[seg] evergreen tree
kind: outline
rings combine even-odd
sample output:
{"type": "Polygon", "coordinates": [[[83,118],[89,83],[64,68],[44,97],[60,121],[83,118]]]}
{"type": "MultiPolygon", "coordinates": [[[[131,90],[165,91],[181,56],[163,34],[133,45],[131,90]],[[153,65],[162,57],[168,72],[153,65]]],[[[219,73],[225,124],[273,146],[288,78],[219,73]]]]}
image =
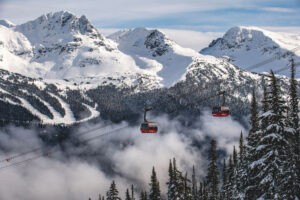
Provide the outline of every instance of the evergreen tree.
{"type": "Polygon", "coordinates": [[[125,195],[125,200],[132,200],[130,194],[129,195],[129,190],[127,188],[125,195]]]}
{"type": "Polygon", "coordinates": [[[271,81],[270,90],[271,92],[265,102],[269,105],[269,109],[261,115],[261,132],[262,136],[256,147],[255,151],[257,159],[253,162],[249,163],[250,172],[250,176],[255,178],[251,184],[255,184],[257,186],[251,185],[248,187],[255,187],[255,194],[253,191],[247,198],[255,199],[259,198],[270,199],[282,199],[286,198],[286,192],[281,189],[283,181],[291,170],[285,168],[286,166],[287,157],[289,155],[289,144],[285,137],[285,119],[284,115],[285,111],[284,101],[282,100],[279,86],[276,78],[273,72],[271,72],[271,81]]]}
{"type": "MultiPolygon", "coordinates": [[[[259,139],[257,132],[260,128],[258,113],[258,107],[255,92],[253,89],[252,94],[252,98],[250,112],[251,114],[250,119],[250,123],[251,127],[247,138],[248,142],[248,148],[255,148],[255,145],[258,143],[259,139]]],[[[266,89],[265,87],[264,90],[264,98],[267,98],[266,89]]],[[[265,105],[266,108],[267,106],[267,99],[264,99],[265,105]]]]}
{"type": "Polygon", "coordinates": [[[294,173],[296,177],[294,183],[292,183],[294,186],[293,190],[295,191],[295,195],[299,194],[300,197],[300,146],[300,140],[299,133],[300,135],[299,120],[299,115],[298,117],[299,110],[299,106],[298,108],[299,103],[297,91],[297,81],[295,78],[295,66],[293,58],[291,61],[291,73],[290,82],[289,97],[288,114],[287,123],[290,125],[291,129],[290,133],[286,136],[289,138],[289,142],[293,145],[290,147],[292,147],[291,151],[293,152],[293,157],[294,173]]]}
{"type": "Polygon", "coordinates": [[[185,177],[182,176],[182,172],[178,170],[176,163],[176,159],[174,157],[173,159],[173,163],[170,162],[169,167],[169,181],[167,182],[168,188],[168,195],[167,195],[169,200],[175,200],[173,199],[179,200],[184,199],[185,185],[185,177]]]}
{"type": "Polygon", "coordinates": [[[243,133],[241,132],[240,136],[239,145],[239,149],[238,164],[236,167],[236,193],[234,197],[234,199],[236,199],[243,200],[245,197],[245,190],[247,186],[248,175],[247,168],[246,153],[246,149],[244,143],[243,137],[243,133]]]}
{"type": "Polygon", "coordinates": [[[203,182],[200,182],[200,184],[198,194],[199,200],[208,200],[209,196],[208,198],[208,192],[206,186],[207,185],[203,182]]]}
{"type": "Polygon", "coordinates": [[[215,140],[211,140],[209,154],[209,164],[208,169],[207,180],[208,196],[209,200],[217,200],[218,198],[219,193],[218,188],[218,178],[219,172],[218,174],[217,158],[218,160],[217,151],[217,147],[216,142],[215,140]]]}
{"type": "Polygon", "coordinates": [[[107,195],[106,200],[121,200],[121,199],[118,195],[119,193],[116,187],[115,181],[112,181],[111,185],[109,189],[109,191],[107,191],[107,195]]]}
{"type": "Polygon", "coordinates": [[[173,166],[171,160],[169,162],[169,167],[168,171],[169,175],[169,179],[167,183],[168,187],[168,191],[167,196],[168,200],[172,200],[175,199],[175,182],[174,171],[173,166]]]}
{"type": "Polygon", "coordinates": [[[234,180],[234,165],[232,157],[232,155],[230,155],[229,160],[227,171],[227,183],[226,190],[227,188],[226,194],[227,192],[228,199],[232,199],[234,195],[234,183],[235,185],[234,180]]]}
{"type": "Polygon", "coordinates": [[[189,183],[190,181],[188,178],[187,174],[186,172],[184,179],[184,198],[182,199],[187,200],[193,200],[193,197],[191,188],[189,183]]]}
{"type": "Polygon", "coordinates": [[[234,167],[236,167],[238,163],[238,157],[237,152],[235,146],[233,146],[233,163],[234,167]]]}
{"type": "Polygon", "coordinates": [[[244,161],[245,157],[245,152],[246,154],[245,150],[246,152],[244,141],[242,130],[240,134],[239,145],[239,161],[240,163],[244,161]]]}
{"type": "Polygon", "coordinates": [[[148,196],[146,191],[142,191],[140,196],[140,200],[148,200],[148,196]]]}
{"type": "MultiPolygon", "coordinates": [[[[245,194],[242,196],[247,196],[247,199],[254,199],[256,194],[257,186],[256,182],[255,181],[255,177],[256,171],[250,169],[250,165],[248,164],[252,163],[257,160],[258,156],[256,150],[258,144],[260,140],[262,127],[259,122],[260,122],[260,119],[258,115],[258,107],[255,92],[253,89],[252,94],[252,98],[250,112],[251,114],[250,119],[250,123],[251,127],[247,138],[247,144],[245,147],[245,159],[243,164],[246,166],[240,169],[242,170],[241,174],[243,177],[244,182],[241,182],[241,188],[243,188],[245,194]]],[[[263,100],[263,111],[266,112],[269,106],[268,103],[268,97],[267,90],[265,86],[263,86],[264,93],[263,100]]],[[[266,120],[261,120],[264,121],[266,120]]]]}
{"type": "Polygon", "coordinates": [[[98,200],[104,200],[106,198],[100,194],[99,195],[98,200]]]}
{"type": "Polygon", "coordinates": [[[201,200],[203,199],[203,183],[201,182],[200,181],[198,193],[198,198],[201,200]]]}
{"type": "Polygon", "coordinates": [[[232,181],[231,185],[232,184],[231,188],[232,190],[232,199],[237,199],[239,195],[238,193],[237,182],[237,178],[239,175],[237,173],[237,168],[239,163],[238,162],[238,154],[236,150],[235,146],[233,146],[233,168],[232,181]]]}
{"type": "Polygon", "coordinates": [[[193,166],[192,181],[192,198],[193,200],[197,200],[198,196],[197,192],[198,194],[197,184],[195,170],[194,166],[193,166]]]}
{"type": "Polygon", "coordinates": [[[132,183],[131,188],[131,199],[134,200],[135,200],[134,195],[134,185],[132,183]]]}
{"type": "Polygon", "coordinates": [[[220,198],[222,200],[229,200],[228,196],[228,192],[227,188],[228,184],[227,173],[227,168],[225,158],[223,162],[222,177],[222,184],[220,198]]]}
{"type": "Polygon", "coordinates": [[[291,76],[290,81],[289,98],[290,98],[289,105],[289,117],[288,115],[289,122],[291,125],[295,130],[299,130],[299,115],[298,117],[299,109],[299,103],[297,91],[297,81],[295,78],[295,66],[293,58],[291,61],[291,76]]]}
{"type": "Polygon", "coordinates": [[[151,178],[150,187],[149,199],[152,200],[160,200],[161,198],[161,194],[160,189],[159,182],[157,178],[156,171],[155,173],[155,169],[153,166],[151,178]]]}

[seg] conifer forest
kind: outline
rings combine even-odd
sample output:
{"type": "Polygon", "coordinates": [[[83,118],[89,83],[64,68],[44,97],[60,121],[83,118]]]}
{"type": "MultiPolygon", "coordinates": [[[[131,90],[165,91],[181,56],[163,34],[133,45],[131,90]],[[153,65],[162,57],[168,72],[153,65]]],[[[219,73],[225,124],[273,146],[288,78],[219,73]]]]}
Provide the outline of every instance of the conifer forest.
{"type": "MultiPolygon", "coordinates": [[[[197,177],[197,168],[195,165],[192,171],[188,172],[178,168],[176,162],[176,158],[170,159],[168,172],[156,172],[154,166],[149,181],[149,188],[144,188],[139,191],[135,190],[133,185],[127,189],[125,196],[125,200],[131,200],[135,199],[144,200],[158,200],[162,199],[173,200],[250,200],[258,199],[275,200],[297,200],[300,196],[300,161],[299,151],[300,145],[299,130],[299,103],[296,90],[297,86],[294,76],[294,69],[292,66],[291,71],[290,87],[288,91],[282,91],[277,79],[273,73],[268,77],[268,85],[264,88],[263,99],[256,99],[255,91],[253,89],[250,113],[251,113],[250,120],[251,127],[246,139],[241,131],[240,135],[239,146],[233,148],[233,152],[221,161],[218,152],[218,141],[211,139],[207,157],[208,163],[206,176],[199,180],[197,177]],[[161,183],[156,173],[168,173],[169,178],[167,183],[161,183]],[[167,184],[167,193],[163,194],[160,189],[161,184],[167,184]]],[[[99,200],[120,200],[122,195],[119,193],[115,182],[113,181],[107,193],[99,196],[99,200]]]]}

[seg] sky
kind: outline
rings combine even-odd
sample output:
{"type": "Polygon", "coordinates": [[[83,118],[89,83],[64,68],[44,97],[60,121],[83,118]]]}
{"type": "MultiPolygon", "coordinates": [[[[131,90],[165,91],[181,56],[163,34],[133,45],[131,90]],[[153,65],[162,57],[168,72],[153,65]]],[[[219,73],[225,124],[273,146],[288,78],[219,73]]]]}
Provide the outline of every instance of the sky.
{"type": "Polygon", "coordinates": [[[45,13],[63,10],[67,10],[79,15],[86,15],[98,28],[122,28],[145,27],[153,27],[179,29],[184,29],[198,31],[219,31],[224,32],[230,27],[238,25],[292,27],[300,27],[300,16],[299,12],[300,6],[300,0],[253,0],[249,1],[241,0],[212,0],[208,1],[200,0],[153,0],[149,1],[133,0],[116,0],[112,1],[94,0],[87,0],[83,1],[79,0],[16,0],[0,0],[0,18],[9,20],[18,24],[37,17],[45,13]]]}
{"type": "Polygon", "coordinates": [[[153,0],[149,1],[133,0],[115,0],[111,1],[97,0],[63,0],[0,0],[0,19],[6,19],[16,24],[20,24],[38,17],[42,14],[64,10],[70,11],[78,16],[86,15],[89,20],[106,35],[120,29],[140,27],[157,28],[164,30],[168,35],[172,35],[172,39],[185,47],[189,47],[198,50],[208,45],[212,40],[220,36],[230,28],[234,26],[253,26],[266,27],[272,31],[300,32],[300,0],[241,0],[184,0],[153,0]],[[194,38],[199,38],[195,42],[194,38]]]}

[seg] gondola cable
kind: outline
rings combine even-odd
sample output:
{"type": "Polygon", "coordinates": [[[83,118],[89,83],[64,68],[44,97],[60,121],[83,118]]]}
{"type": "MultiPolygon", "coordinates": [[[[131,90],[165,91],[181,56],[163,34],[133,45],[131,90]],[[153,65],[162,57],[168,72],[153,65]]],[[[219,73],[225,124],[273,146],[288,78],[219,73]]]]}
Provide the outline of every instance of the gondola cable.
{"type": "MultiPolygon", "coordinates": [[[[275,57],[271,59],[268,59],[255,65],[253,65],[247,68],[244,69],[247,70],[248,70],[260,67],[266,64],[274,61],[278,57],[275,57]]],[[[43,149],[41,148],[37,148],[26,152],[24,152],[15,156],[11,157],[5,159],[0,161],[1,162],[2,162],[14,159],[18,157],[21,157],[27,154],[32,153],[36,151],[43,149]]],[[[208,97],[204,99],[202,99],[202,101],[207,100],[209,99],[217,96],[221,94],[216,94],[218,95],[215,95],[208,97]]],[[[297,47],[291,50],[289,51],[298,51],[300,48],[300,47],[297,47]]],[[[102,136],[107,135],[107,132],[106,134],[100,135],[95,137],[94,139],[96,139],[102,136]]],[[[23,161],[21,161],[17,163],[13,163],[12,165],[22,163],[23,161]]],[[[221,82],[224,80],[219,80],[216,82],[221,82]]],[[[115,130],[111,132],[115,132],[117,130],[115,130]]],[[[93,140],[93,138],[89,139],[92,140],[93,140]]],[[[27,160],[31,160],[32,159],[27,159],[27,160]]],[[[13,121],[17,121],[19,120],[15,120],[13,121]]],[[[44,155],[43,153],[42,157],[44,155]]],[[[197,90],[199,89],[198,87],[197,90]]],[[[31,158],[34,159],[36,158],[31,158]]],[[[198,100],[197,102],[199,102],[198,100]]],[[[123,128],[125,128],[124,126],[123,128]]],[[[109,131],[108,133],[110,133],[109,131]]],[[[41,157],[40,155],[39,157],[41,157]]],[[[9,166],[11,166],[10,164],[9,166]]],[[[0,169],[2,169],[1,167],[0,169]]]]}
{"type": "MultiPolygon", "coordinates": [[[[45,153],[42,153],[38,155],[21,161],[13,163],[12,164],[1,167],[0,168],[1,171],[5,169],[12,168],[10,167],[18,166],[31,161],[45,156],[46,155],[48,156],[58,151],[59,151],[59,149],[55,149],[53,150],[51,152],[51,150],[45,153]]],[[[108,135],[115,133],[118,131],[123,129],[129,127],[129,125],[126,125],[115,129],[101,134],[81,141],[80,142],[79,144],[85,144],[102,137],[108,135]]]]}
{"type": "MultiPolygon", "coordinates": [[[[0,159],[0,163],[7,162],[11,161],[12,160],[26,155],[32,153],[39,151],[43,149],[43,147],[39,147],[41,146],[37,147],[36,147],[24,152],[8,157],[1,160],[0,159]]],[[[76,136],[81,137],[79,136],[86,135],[93,132],[97,130],[101,130],[113,124],[114,123],[110,123],[110,124],[103,126],[93,128],[87,131],[84,131],[80,133],[74,135],[73,137],[76,136]]]]}

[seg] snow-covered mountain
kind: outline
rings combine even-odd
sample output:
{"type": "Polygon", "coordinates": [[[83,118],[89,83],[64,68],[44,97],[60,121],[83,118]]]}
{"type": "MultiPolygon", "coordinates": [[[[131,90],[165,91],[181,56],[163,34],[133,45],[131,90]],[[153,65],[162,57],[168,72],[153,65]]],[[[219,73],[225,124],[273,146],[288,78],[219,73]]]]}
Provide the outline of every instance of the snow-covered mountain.
{"type": "MultiPolygon", "coordinates": [[[[66,11],[54,13],[49,13],[29,22],[14,26],[0,25],[0,80],[0,109],[5,111],[0,113],[0,119],[27,121],[34,120],[49,124],[72,124],[90,120],[99,116],[115,121],[125,120],[132,121],[138,119],[145,104],[150,104],[160,113],[168,113],[172,115],[185,113],[198,115],[205,108],[220,104],[217,93],[221,90],[227,91],[227,103],[236,117],[247,114],[251,90],[255,87],[260,92],[260,88],[263,83],[261,75],[242,70],[225,59],[220,59],[210,55],[203,55],[193,50],[181,47],[166,36],[163,32],[142,28],[120,31],[106,38],[87,20],[85,16],[78,17],[66,11]]],[[[288,80],[282,80],[285,88],[288,80]]],[[[230,49],[227,44],[224,48],[230,49]]]]}
{"type": "Polygon", "coordinates": [[[78,17],[66,11],[49,13],[38,18],[20,25],[12,26],[0,25],[0,33],[1,37],[0,42],[0,68],[28,76],[37,78],[40,77],[48,79],[84,79],[87,77],[99,77],[116,76],[126,73],[133,77],[138,74],[142,74],[152,76],[155,82],[160,82],[159,85],[170,86],[180,80],[188,67],[192,62],[194,57],[199,56],[199,54],[191,49],[183,48],[178,45],[161,32],[157,30],[148,30],[144,28],[122,31],[115,34],[109,38],[105,38],[89,21],[85,16],[78,17]]]}
{"type": "Polygon", "coordinates": [[[146,71],[142,70],[137,66],[132,58],[121,52],[117,48],[115,43],[101,35],[99,31],[89,22],[85,16],[78,17],[66,11],[62,11],[55,13],[50,13],[42,16],[32,21],[10,28],[1,26],[1,42],[2,46],[0,67],[7,70],[33,77],[39,77],[51,79],[58,79],[95,76],[104,76],[108,74],[129,72],[134,73],[146,73],[146,71]]]}
{"type": "MultiPolygon", "coordinates": [[[[200,53],[218,57],[222,57],[232,63],[242,68],[248,69],[255,72],[268,72],[272,69],[275,71],[280,70],[279,74],[289,75],[289,67],[287,67],[290,58],[293,56],[296,61],[300,61],[300,34],[277,33],[254,27],[233,27],[226,32],[224,36],[213,41],[208,47],[201,50],[200,53]],[[258,67],[256,63],[266,63],[258,67]],[[268,62],[268,60],[273,60],[274,57],[274,62],[268,62]],[[281,71],[281,69],[285,67],[286,67],[286,70],[281,71]]],[[[300,72],[299,67],[297,72],[300,72]]]]}
{"type": "Polygon", "coordinates": [[[123,30],[113,34],[108,37],[113,40],[118,44],[118,48],[123,52],[131,56],[135,61],[137,65],[144,69],[148,70],[163,78],[163,85],[169,86],[177,82],[182,78],[186,71],[188,66],[190,65],[195,58],[200,56],[197,52],[191,49],[181,47],[173,41],[167,37],[164,33],[157,30],[151,30],[144,28],[137,28],[129,30],[123,30]]]}

